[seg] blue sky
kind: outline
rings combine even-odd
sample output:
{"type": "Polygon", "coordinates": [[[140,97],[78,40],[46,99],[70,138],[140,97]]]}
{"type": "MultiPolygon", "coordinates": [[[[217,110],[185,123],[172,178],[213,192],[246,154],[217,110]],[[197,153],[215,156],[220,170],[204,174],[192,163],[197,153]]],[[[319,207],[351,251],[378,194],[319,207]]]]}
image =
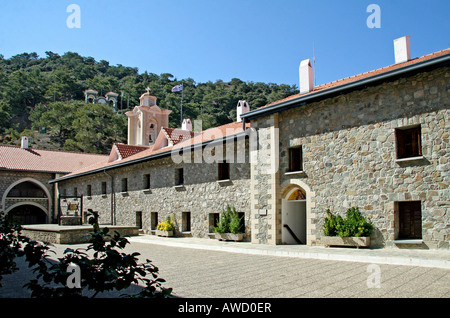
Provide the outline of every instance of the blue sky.
{"type": "Polygon", "coordinates": [[[444,0],[314,0],[144,0],[0,0],[0,53],[6,58],[25,52],[36,52],[44,58],[46,50],[61,54],[71,51],[100,60],[108,60],[112,66],[119,64],[138,68],[139,72],[170,73],[180,80],[189,77],[198,82],[222,80],[228,81],[235,77],[245,81],[298,85],[298,67],[301,60],[313,57],[313,42],[315,47],[316,65],[316,83],[321,84],[392,64],[394,60],[393,39],[410,34],[412,57],[417,57],[450,47],[450,0],[444,0]],[[371,14],[366,11],[368,4],[377,4],[381,10],[381,28],[368,28],[366,21],[371,14]],[[70,4],[77,4],[80,8],[81,28],[67,28],[66,20],[71,13],[65,11],[70,4]]]}

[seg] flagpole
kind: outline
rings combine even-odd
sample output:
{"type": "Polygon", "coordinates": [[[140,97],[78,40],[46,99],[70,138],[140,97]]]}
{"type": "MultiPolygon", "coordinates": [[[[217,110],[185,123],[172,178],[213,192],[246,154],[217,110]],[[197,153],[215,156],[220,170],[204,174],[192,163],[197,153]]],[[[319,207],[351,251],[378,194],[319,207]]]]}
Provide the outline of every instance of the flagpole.
{"type": "Polygon", "coordinates": [[[182,90],[181,105],[181,126],[182,128],[183,118],[183,94],[184,90],[183,83],[182,81],[182,90]]]}

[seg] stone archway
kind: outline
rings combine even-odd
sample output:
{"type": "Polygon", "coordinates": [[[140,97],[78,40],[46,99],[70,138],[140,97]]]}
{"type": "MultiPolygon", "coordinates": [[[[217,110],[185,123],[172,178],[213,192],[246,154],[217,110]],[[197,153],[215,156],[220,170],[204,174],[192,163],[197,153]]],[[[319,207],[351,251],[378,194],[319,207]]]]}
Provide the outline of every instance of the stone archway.
{"type": "Polygon", "coordinates": [[[311,245],[315,238],[312,234],[314,227],[312,223],[313,216],[311,210],[314,205],[314,201],[315,193],[311,191],[310,187],[301,180],[299,179],[292,179],[284,181],[281,187],[281,191],[280,195],[282,203],[281,206],[282,244],[302,244],[311,245]],[[297,239],[294,238],[295,235],[297,239]]]}
{"type": "MultiPolygon", "coordinates": [[[[45,218],[42,216],[38,217],[39,221],[45,219],[44,223],[47,223],[50,219],[50,212],[52,208],[52,197],[50,192],[46,186],[41,182],[33,178],[27,177],[18,180],[9,185],[5,191],[2,198],[2,205],[4,209],[4,213],[7,214],[15,208],[14,213],[18,215],[20,214],[29,215],[41,215],[40,209],[45,214],[45,218]],[[24,207],[18,208],[22,206],[29,206],[28,212],[19,212],[19,210],[24,210],[24,207]],[[32,210],[35,212],[30,212],[32,210]]],[[[32,217],[28,218],[34,222],[32,217]]]]}
{"type": "Polygon", "coordinates": [[[6,212],[8,219],[18,222],[22,225],[35,224],[44,224],[48,223],[48,217],[47,212],[44,207],[36,203],[32,202],[21,202],[15,204],[9,208],[6,212]]]}

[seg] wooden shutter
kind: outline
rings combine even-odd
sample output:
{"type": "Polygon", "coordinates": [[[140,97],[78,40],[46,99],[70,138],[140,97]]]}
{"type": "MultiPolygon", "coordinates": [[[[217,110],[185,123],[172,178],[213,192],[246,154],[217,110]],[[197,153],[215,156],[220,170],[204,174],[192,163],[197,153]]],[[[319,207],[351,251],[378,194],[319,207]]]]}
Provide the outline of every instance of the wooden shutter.
{"type": "Polygon", "coordinates": [[[410,202],[399,202],[399,238],[404,239],[422,239],[422,228],[421,205],[421,201],[412,201],[410,202]]]}

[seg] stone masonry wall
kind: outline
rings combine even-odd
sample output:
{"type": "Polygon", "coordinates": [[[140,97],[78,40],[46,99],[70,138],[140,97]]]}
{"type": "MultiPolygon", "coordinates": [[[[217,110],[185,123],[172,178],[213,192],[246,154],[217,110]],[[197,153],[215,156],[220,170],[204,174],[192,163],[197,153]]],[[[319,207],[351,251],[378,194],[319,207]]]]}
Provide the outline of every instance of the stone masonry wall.
{"type": "MultiPolygon", "coordinates": [[[[107,171],[114,178],[115,224],[120,225],[136,225],[136,212],[142,212],[142,227],[145,232],[150,233],[152,212],[158,212],[158,221],[165,221],[168,216],[174,216],[177,235],[187,235],[182,230],[182,212],[191,212],[191,230],[189,235],[197,237],[207,237],[211,230],[211,213],[220,213],[227,205],[234,206],[237,212],[245,212],[246,237],[248,241],[251,235],[250,228],[250,174],[247,153],[245,163],[230,163],[230,182],[218,182],[218,163],[212,163],[183,163],[175,163],[170,156],[107,171]],[[184,168],[184,186],[175,188],[176,168],[184,168]],[[144,189],[144,174],[150,174],[150,189],[144,189]],[[128,191],[121,192],[122,178],[127,178],[128,191]]],[[[111,178],[103,172],[59,182],[59,188],[61,192],[66,191],[67,195],[72,195],[75,186],[79,194],[83,195],[83,207],[84,211],[91,209],[100,213],[100,223],[111,224],[111,178]],[[106,195],[101,194],[102,182],[106,182],[107,188],[106,195]],[[92,197],[86,197],[88,184],[92,186],[92,197]]],[[[247,149],[245,145],[238,145],[239,151],[247,149]]]]}
{"type": "MultiPolygon", "coordinates": [[[[308,189],[310,209],[307,225],[308,241],[310,245],[320,244],[320,238],[323,234],[322,226],[326,209],[344,215],[347,209],[354,206],[359,207],[364,216],[373,222],[375,230],[372,236],[372,246],[393,246],[398,234],[398,216],[396,210],[396,202],[407,201],[421,201],[422,223],[422,237],[426,248],[448,248],[450,235],[450,146],[449,142],[450,120],[449,94],[450,90],[450,73],[447,67],[385,83],[288,110],[279,113],[279,165],[276,199],[279,203],[282,198],[283,188],[296,182],[304,184],[308,189]],[[420,124],[423,160],[396,162],[396,150],[395,129],[420,124]],[[303,174],[293,176],[286,173],[288,165],[288,148],[301,145],[303,153],[303,174]]],[[[260,174],[252,167],[252,182],[256,182],[251,196],[273,196],[273,186],[267,175],[260,174]]],[[[251,126],[257,129],[267,129],[275,117],[271,115],[254,120],[251,126]]],[[[267,218],[281,218],[281,209],[271,206],[267,218]]],[[[256,214],[259,207],[252,203],[252,214],[256,214]]],[[[281,236],[281,231],[277,231],[277,236],[281,236]]]]}

